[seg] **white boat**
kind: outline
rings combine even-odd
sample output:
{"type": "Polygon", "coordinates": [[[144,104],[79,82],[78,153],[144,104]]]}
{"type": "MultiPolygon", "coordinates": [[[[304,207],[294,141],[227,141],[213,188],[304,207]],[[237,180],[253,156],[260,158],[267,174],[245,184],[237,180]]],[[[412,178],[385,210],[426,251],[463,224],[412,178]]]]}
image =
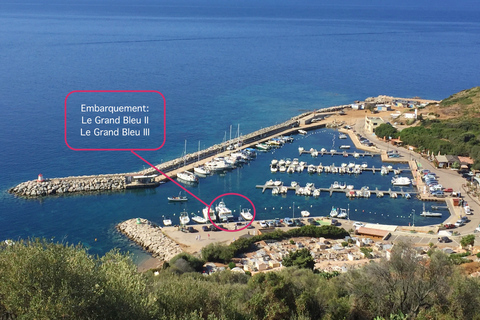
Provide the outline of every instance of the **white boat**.
{"type": "Polygon", "coordinates": [[[278,195],[280,191],[280,188],[276,186],[273,188],[272,189],[272,195],[278,195]]]}
{"type": "Polygon", "coordinates": [[[340,187],[340,183],[339,185],[338,181],[335,181],[331,186],[332,189],[339,189],[340,187]]]}
{"type": "Polygon", "coordinates": [[[210,174],[210,170],[205,166],[201,166],[197,167],[194,167],[194,173],[201,175],[208,175],[210,174]]]}
{"type": "Polygon", "coordinates": [[[300,129],[298,131],[299,134],[306,135],[307,133],[307,131],[300,129]]]}
{"type": "Polygon", "coordinates": [[[306,217],[310,216],[310,212],[305,210],[301,211],[301,213],[302,217],[306,217]]]}
{"type": "Polygon", "coordinates": [[[304,147],[300,147],[302,146],[298,147],[298,150],[300,154],[304,151],[304,147]]]}
{"type": "Polygon", "coordinates": [[[278,171],[282,173],[286,172],[287,168],[283,165],[279,166],[279,167],[278,171]]]}
{"type": "Polygon", "coordinates": [[[298,184],[296,181],[292,181],[291,183],[291,187],[295,188],[296,186],[297,188],[298,184]]]}
{"type": "Polygon", "coordinates": [[[277,165],[278,164],[278,160],[276,159],[272,159],[271,161],[271,165],[277,165]]]}
{"type": "Polygon", "coordinates": [[[406,177],[399,177],[395,176],[397,177],[392,178],[391,183],[395,186],[407,186],[411,184],[411,182],[410,178],[406,177]]]}
{"type": "Polygon", "coordinates": [[[343,208],[341,208],[340,211],[340,213],[338,213],[337,218],[339,218],[343,219],[347,217],[348,215],[347,210],[343,208]]]}
{"type": "Polygon", "coordinates": [[[340,185],[340,189],[345,189],[346,187],[346,183],[344,182],[343,181],[340,185]]]}
{"type": "Polygon", "coordinates": [[[308,165],[307,170],[308,173],[314,173],[316,172],[316,168],[313,164],[309,164],[311,165],[308,165]]]}
{"type": "Polygon", "coordinates": [[[207,205],[202,211],[205,219],[210,220],[209,218],[209,214],[212,221],[216,221],[216,217],[215,210],[212,206],[210,209],[210,213],[209,211],[209,207],[207,205]]]}
{"type": "Polygon", "coordinates": [[[188,171],[184,171],[179,173],[178,172],[177,177],[178,179],[183,181],[188,182],[194,183],[198,182],[198,177],[193,173],[188,171]]]}
{"type": "Polygon", "coordinates": [[[384,193],[380,191],[378,192],[377,193],[377,198],[380,198],[384,196],[384,193]]]}
{"type": "Polygon", "coordinates": [[[342,133],[339,135],[339,139],[347,139],[347,135],[342,133]]]}
{"type": "Polygon", "coordinates": [[[183,225],[185,225],[189,223],[190,221],[190,219],[187,212],[186,213],[185,211],[180,214],[180,223],[183,225]]]}
{"type": "Polygon", "coordinates": [[[266,184],[267,186],[274,185],[274,181],[271,179],[267,181],[266,184]]]}
{"type": "Polygon", "coordinates": [[[260,143],[255,146],[256,148],[257,149],[263,151],[269,150],[270,148],[270,146],[264,143],[260,143]]]}
{"type": "Polygon", "coordinates": [[[279,186],[283,184],[282,181],[278,180],[275,180],[273,184],[276,186],[279,186]]]}
{"type": "Polygon", "coordinates": [[[225,222],[230,220],[233,219],[233,215],[231,210],[228,208],[226,206],[223,200],[219,202],[219,203],[216,207],[216,211],[220,220],[225,222]]]}
{"type": "Polygon", "coordinates": [[[321,148],[320,152],[323,153],[327,152],[328,151],[324,148],[321,148]]]}
{"type": "Polygon", "coordinates": [[[251,210],[247,208],[243,208],[240,213],[240,214],[245,220],[249,221],[253,219],[253,216],[250,211],[251,211],[251,210]]]}
{"type": "Polygon", "coordinates": [[[338,213],[337,208],[336,208],[332,206],[332,208],[329,215],[332,217],[337,217],[338,215],[338,213]]]}
{"type": "Polygon", "coordinates": [[[164,217],[163,222],[164,226],[171,226],[172,224],[172,222],[170,218],[168,217],[164,217]]]}
{"type": "Polygon", "coordinates": [[[192,217],[191,219],[195,222],[199,224],[204,224],[208,222],[209,220],[203,217],[196,215],[192,213],[192,217]]]}
{"type": "Polygon", "coordinates": [[[354,158],[359,158],[360,156],[360,154],[356,152],[353,154],[354,158]]]}
{"type": "Polygon", "coordinates": [[[347,184],[346,189],[351,190],[355,189],[354,188],[354,185],[348,185],[347,184]]]}
{"type": "Polygon", "coordinates": [[[314,197],[319,197],[320,195],[320,189],[315,189],[312,194],[314,197]]]}
{"type": "Polygon", "coordinates": [[[343,149],[350,149],[351,146],[349,145],[342,145],[338,148],[343,149]]]}
{"type": "Polygon", "coordinates": [[[278,167],[277,166],[271,165],[270,167],[270,171],[273,173],[277,172],[278,171],[278,167]]]}

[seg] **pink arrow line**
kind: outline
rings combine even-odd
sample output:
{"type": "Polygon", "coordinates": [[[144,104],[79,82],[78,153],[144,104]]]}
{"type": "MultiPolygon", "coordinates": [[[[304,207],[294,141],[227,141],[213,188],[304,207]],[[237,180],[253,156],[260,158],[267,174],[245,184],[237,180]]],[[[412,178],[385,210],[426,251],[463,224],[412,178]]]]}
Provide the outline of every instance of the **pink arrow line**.
{"type": "Polygon", "coordinates": [[[131,151],[132,153],[149,165],[164,176],[174,183],[182,189],[188,193],[202,203],[208,207],[209,205],[198,197],[189,191],[184,187],[180,184],[164,173],[157,168],[139,155],[132,150],[131,151]]]}

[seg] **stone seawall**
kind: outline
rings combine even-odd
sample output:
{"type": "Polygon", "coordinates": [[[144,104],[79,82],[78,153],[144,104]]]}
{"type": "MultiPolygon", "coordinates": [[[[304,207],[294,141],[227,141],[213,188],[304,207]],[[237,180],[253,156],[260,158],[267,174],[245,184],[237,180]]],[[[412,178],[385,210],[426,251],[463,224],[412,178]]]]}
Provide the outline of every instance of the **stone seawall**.
{"type": "Polygon", "coordinates": [[[34,197],[59,194],[63,194],[83,192],[89,192],[108,191],[121,190],[125,189],[125,174],[116,174],[114,175],[77,176],[77,177],[56,178],[50,179],[40,182],[35,180],[24,182],[10,189],[9,192],[19,196],[30,197],[34,197]]]}
{"type": "Polygon", "coordinates": [[[168,261],[176,255],[183,252],[183,251],[178,244],[163,234],[161,228],[145,219],[139,218],[135,218],[123,222],[117,225],[117,230],[126,235],[130,239],[150,253],[154,256],[164,261],[168,261]]]}

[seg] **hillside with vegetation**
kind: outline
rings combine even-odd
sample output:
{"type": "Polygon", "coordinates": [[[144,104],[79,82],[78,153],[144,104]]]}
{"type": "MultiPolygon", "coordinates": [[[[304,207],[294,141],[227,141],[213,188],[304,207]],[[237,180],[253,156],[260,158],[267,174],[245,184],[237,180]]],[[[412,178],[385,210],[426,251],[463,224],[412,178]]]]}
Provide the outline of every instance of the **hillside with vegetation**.
{"type": "Polygon", "coordinates": [[[448,117],[467,117],[480,118],[480,87],[475,87],[470,89],[464,90],[454,94],[440,102],[438,110],[439,113],[448,117]]]}
{"type": "Polygon", "coordinates": [[[278,272],[259,273],[252,276],[227,270],[206,276],[199,272],[204,261],[199,258],[184,253],[172,259],[162,270],[137,273],[135,265],[129,257],[114,250],[101,257],[91,256],[82,246],[72,246],[40,240],[31,240],[0,245],[0,319],[199,319],[243,319],[377,319],[480,319],[476,309],[480,302],[480,279],[464,275],[451,259],[440,250],[431,249],[428,256],[419,256],[416,250],[405,244],[397,244],[393,248],[390,260],[373,262],[360,269],[349,271],[343,274],[312,271],[307,254],[301,251],[286,258],[296,267],[285,268],[278,272]]]}
{"type": "Polygon", "coordinates": [[[446,99],[442,100],[439,106],[432,107],[422,110],[417,122],[411,127],[398,131],[389,124],[383,124],[375,129],[375,133],[380,137],[385,137],[400,138],[404,144],[416,147],[419,152],[429,152],[435,154],[449,154],[459,156],[466,156],[471,157],[475,162],[472,169],[480,169],[480,122],[478,118],[480,117],[480,87],[476,87],[471,89],[462,91],[453,95],[446,99]],[[441,116],[433,120],[426,116],[433,113],[438,114],[441,116]],[[447,117],[442,117],[442,115],[447,115],[447,117]]]}

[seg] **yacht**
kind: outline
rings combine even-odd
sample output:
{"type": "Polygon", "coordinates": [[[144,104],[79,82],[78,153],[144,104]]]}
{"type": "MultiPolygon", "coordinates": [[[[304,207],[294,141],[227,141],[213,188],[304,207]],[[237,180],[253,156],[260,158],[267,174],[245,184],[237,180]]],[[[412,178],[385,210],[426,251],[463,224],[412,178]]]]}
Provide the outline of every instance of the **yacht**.
{"type": "Polygon", "coordinates": [[[399,177],[397,176],[393,178],[392,179],[391,181],[394,186],[407,186],[411,184],[411,180],[407,177],[399,177]]]}
{"type": "Polygon", "coordinates": [[[193,173],[188,171],[184,171],[177,174],[177,179],[181,180],[185,182],[191,182],[195,183],[198,182],[198,177],[193,173]]]}
{"type": "Polygon", "coordinates": [[[205,219],[210,220],[209,217],[209,215],[212,221],[216,221],[216,217],[215,210],[213,207],[210,207],[210,211],[209,213],[209,208],[207,205],[202,211],[205,219]]]}
{"type": "Polygon", "coordinates": [[[186,213],[185,211],[180,214],[180,223],[183,225],[185,225],[189,223],[190,221],[190,219],[187,212],[186,213]]]}
{"type": "Polygon", "coordinates": [[[208,222],[209,220],[203,217],[196,215],[192,213],[192,217],[191,219],[195,222],[199,224],[204,224],[208,222]]]}
{"type": "Polygon", "coordinates": [[[164,226],[171,226],[172,224],[172,222],[170,218],[168,217],[164,217],[163,222],[164,226]]]}
{"type": "Polygon", "coordinates": [[[243,208],[240,213],[240,214],[245,220],[249,221],[253,219],[253,216],[250,211],[251,211],[251,210],[247,208],[243,208]]]}
{"type": "Polygon", "coordinates": [[[216,207],[216,211],[220,220],[224,222],[227,221],[228,221],[234,218],[232,212],[229,208],[227,208],[223,200],[219,202],[219,203],[216,207]]]}

